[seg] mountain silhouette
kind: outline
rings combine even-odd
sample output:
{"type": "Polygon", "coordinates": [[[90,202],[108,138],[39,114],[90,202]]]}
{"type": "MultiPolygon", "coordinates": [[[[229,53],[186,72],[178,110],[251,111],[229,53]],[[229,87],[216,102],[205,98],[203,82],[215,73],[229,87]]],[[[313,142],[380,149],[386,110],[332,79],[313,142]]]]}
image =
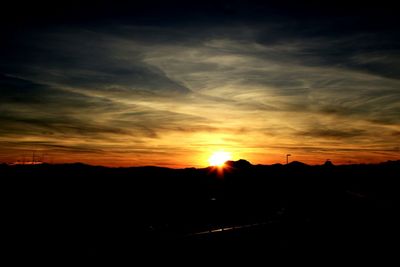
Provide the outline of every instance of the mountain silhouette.
{"type": "Polygon", "coordinates": [[[328,167],[332,167],[335,165],[329,160],[325,161],[325,163],[323,165],[323,166],[328,167]]]}
{"type": "Polygon", "coordinates": [[[289,167],[299,168],[303,167],[307,167],[310,166],[306,164],[298,161],[293,161],[287,164],[285,165],[289,167]]]}
{"type": "Polygon", "coordinates": [[[227,161],[226,160],[225,165],[230,167],[233,168],[241,169],[242,168],[248,168],[252,166],[253,166],[249,161],[242,159],[241,159],[237,161],[227,161]]]}
{"type": "Polygon", "coordinates": [[[10,221],[7,230],[14,235],[10,240],[26,255],[34,257],[48,257],[82,259],[98,262],[120,258],[131,261],[150,253],[146,260],[158,257],[164,250],[173,253],[186,249],[193,252],[192,244],[201,244],[216,251],[226,250],[234,255],[250,255],[265,260],[266,255],[294,251],[307,252],[317,252],[323,249],[358,251],[365,253],[389,248],[395,238],[393,234],[397,228],[397,182],[400,171],[400,160],[376,164],[334,165],[329,163],[314,166],[295,161],[285,165],[253,165],[245,159],[236,161],[227,161],[222,175],[215,172],[210,168],[197,169],[193,168],[177,169],[150,167],[111,168],[81,164],[0,165],[0,172],[10,214],[4,214],[10,221]],[[178,243],[179,249],[173,245],[178,243]]]}

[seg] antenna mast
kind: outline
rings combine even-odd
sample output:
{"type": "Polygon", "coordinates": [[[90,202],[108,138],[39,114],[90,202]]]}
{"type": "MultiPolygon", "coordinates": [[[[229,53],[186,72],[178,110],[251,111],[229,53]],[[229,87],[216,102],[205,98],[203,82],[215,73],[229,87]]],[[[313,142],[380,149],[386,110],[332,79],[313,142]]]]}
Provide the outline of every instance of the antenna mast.
{"type": "Polygon", "coordinates": [[[288,159],[290,155],[291,157],[291,154],[287,154],[286,157],[286,164],[288,164],[288,159]]]}

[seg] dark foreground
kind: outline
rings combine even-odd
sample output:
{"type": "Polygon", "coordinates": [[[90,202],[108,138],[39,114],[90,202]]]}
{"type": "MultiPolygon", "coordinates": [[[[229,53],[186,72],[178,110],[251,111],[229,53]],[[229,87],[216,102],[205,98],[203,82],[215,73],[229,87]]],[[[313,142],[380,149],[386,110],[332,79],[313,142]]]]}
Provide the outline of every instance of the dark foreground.
{"type": "Polygon", "coordinates": [[[54,263],[77,262],[98,263],[124,261],[133,263],[171,260],[175,262],[187,257],[194,261],[211,259],[216,256],[221,260],[245,259],[268,262],[272,258],[286,258],[295,254],[310,257],[320,254],[340,255],[344,254],[381,255],[396,254],[399,248],[398,230],[399,226],[397,218],[399,189],[397,185],[400,171],[400,162],[388,162],[376,165],[320,166],[309,166],[296,162],[287,165],[257,166],[244,161],[230,162],[221,177],[214,168],[177,170],[153,167],[133,168],[109,168],[88,166],[80,164],[62,165],[12,166],[1,165],[0,170],[5,207],[3,232],[6,236],[6,244],[15,261],[49,261],[54,263]]]}

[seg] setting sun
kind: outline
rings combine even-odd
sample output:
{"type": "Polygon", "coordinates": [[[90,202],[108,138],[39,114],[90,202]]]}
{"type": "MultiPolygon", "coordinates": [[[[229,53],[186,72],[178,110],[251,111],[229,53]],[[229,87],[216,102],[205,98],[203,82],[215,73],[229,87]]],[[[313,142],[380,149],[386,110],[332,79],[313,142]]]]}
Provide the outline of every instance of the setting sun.
{"type": "Polygon", "coordinates": [[[222,151],[217,151],[219,152],[214,152],[211,156],[208,161],[211,166],[223,166],[225,162],[231,159],[231,153],[222,151]]]}

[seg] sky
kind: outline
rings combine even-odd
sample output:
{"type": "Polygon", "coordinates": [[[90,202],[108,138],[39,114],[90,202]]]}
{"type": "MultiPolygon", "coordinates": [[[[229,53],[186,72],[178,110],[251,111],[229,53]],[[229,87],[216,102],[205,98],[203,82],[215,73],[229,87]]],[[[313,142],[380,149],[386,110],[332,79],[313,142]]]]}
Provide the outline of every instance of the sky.
{"type": "Polygon", "coordinates": [[[246,159],[255,164],[286,163],[286,154],[291,154],[290,159],[312,164],[321,164],[327,159],[338,164],[379,162],[400,159],[400,47],[399,18],[394,7],[385,2],[358,5],[347,2],[289,1],[150,1],[98,1],[94,2],[64,1],[55,3],[14,1],[3,8],[0,21],[2,38],[0,46],[0,162],[29,161],[33,153],[39,158],[52,163],[77,162],[110,166],[136,166],[153,165],[178,168],[208,166],[207,160],[215,150],[229,152],[234,160],[246,159]]]}

